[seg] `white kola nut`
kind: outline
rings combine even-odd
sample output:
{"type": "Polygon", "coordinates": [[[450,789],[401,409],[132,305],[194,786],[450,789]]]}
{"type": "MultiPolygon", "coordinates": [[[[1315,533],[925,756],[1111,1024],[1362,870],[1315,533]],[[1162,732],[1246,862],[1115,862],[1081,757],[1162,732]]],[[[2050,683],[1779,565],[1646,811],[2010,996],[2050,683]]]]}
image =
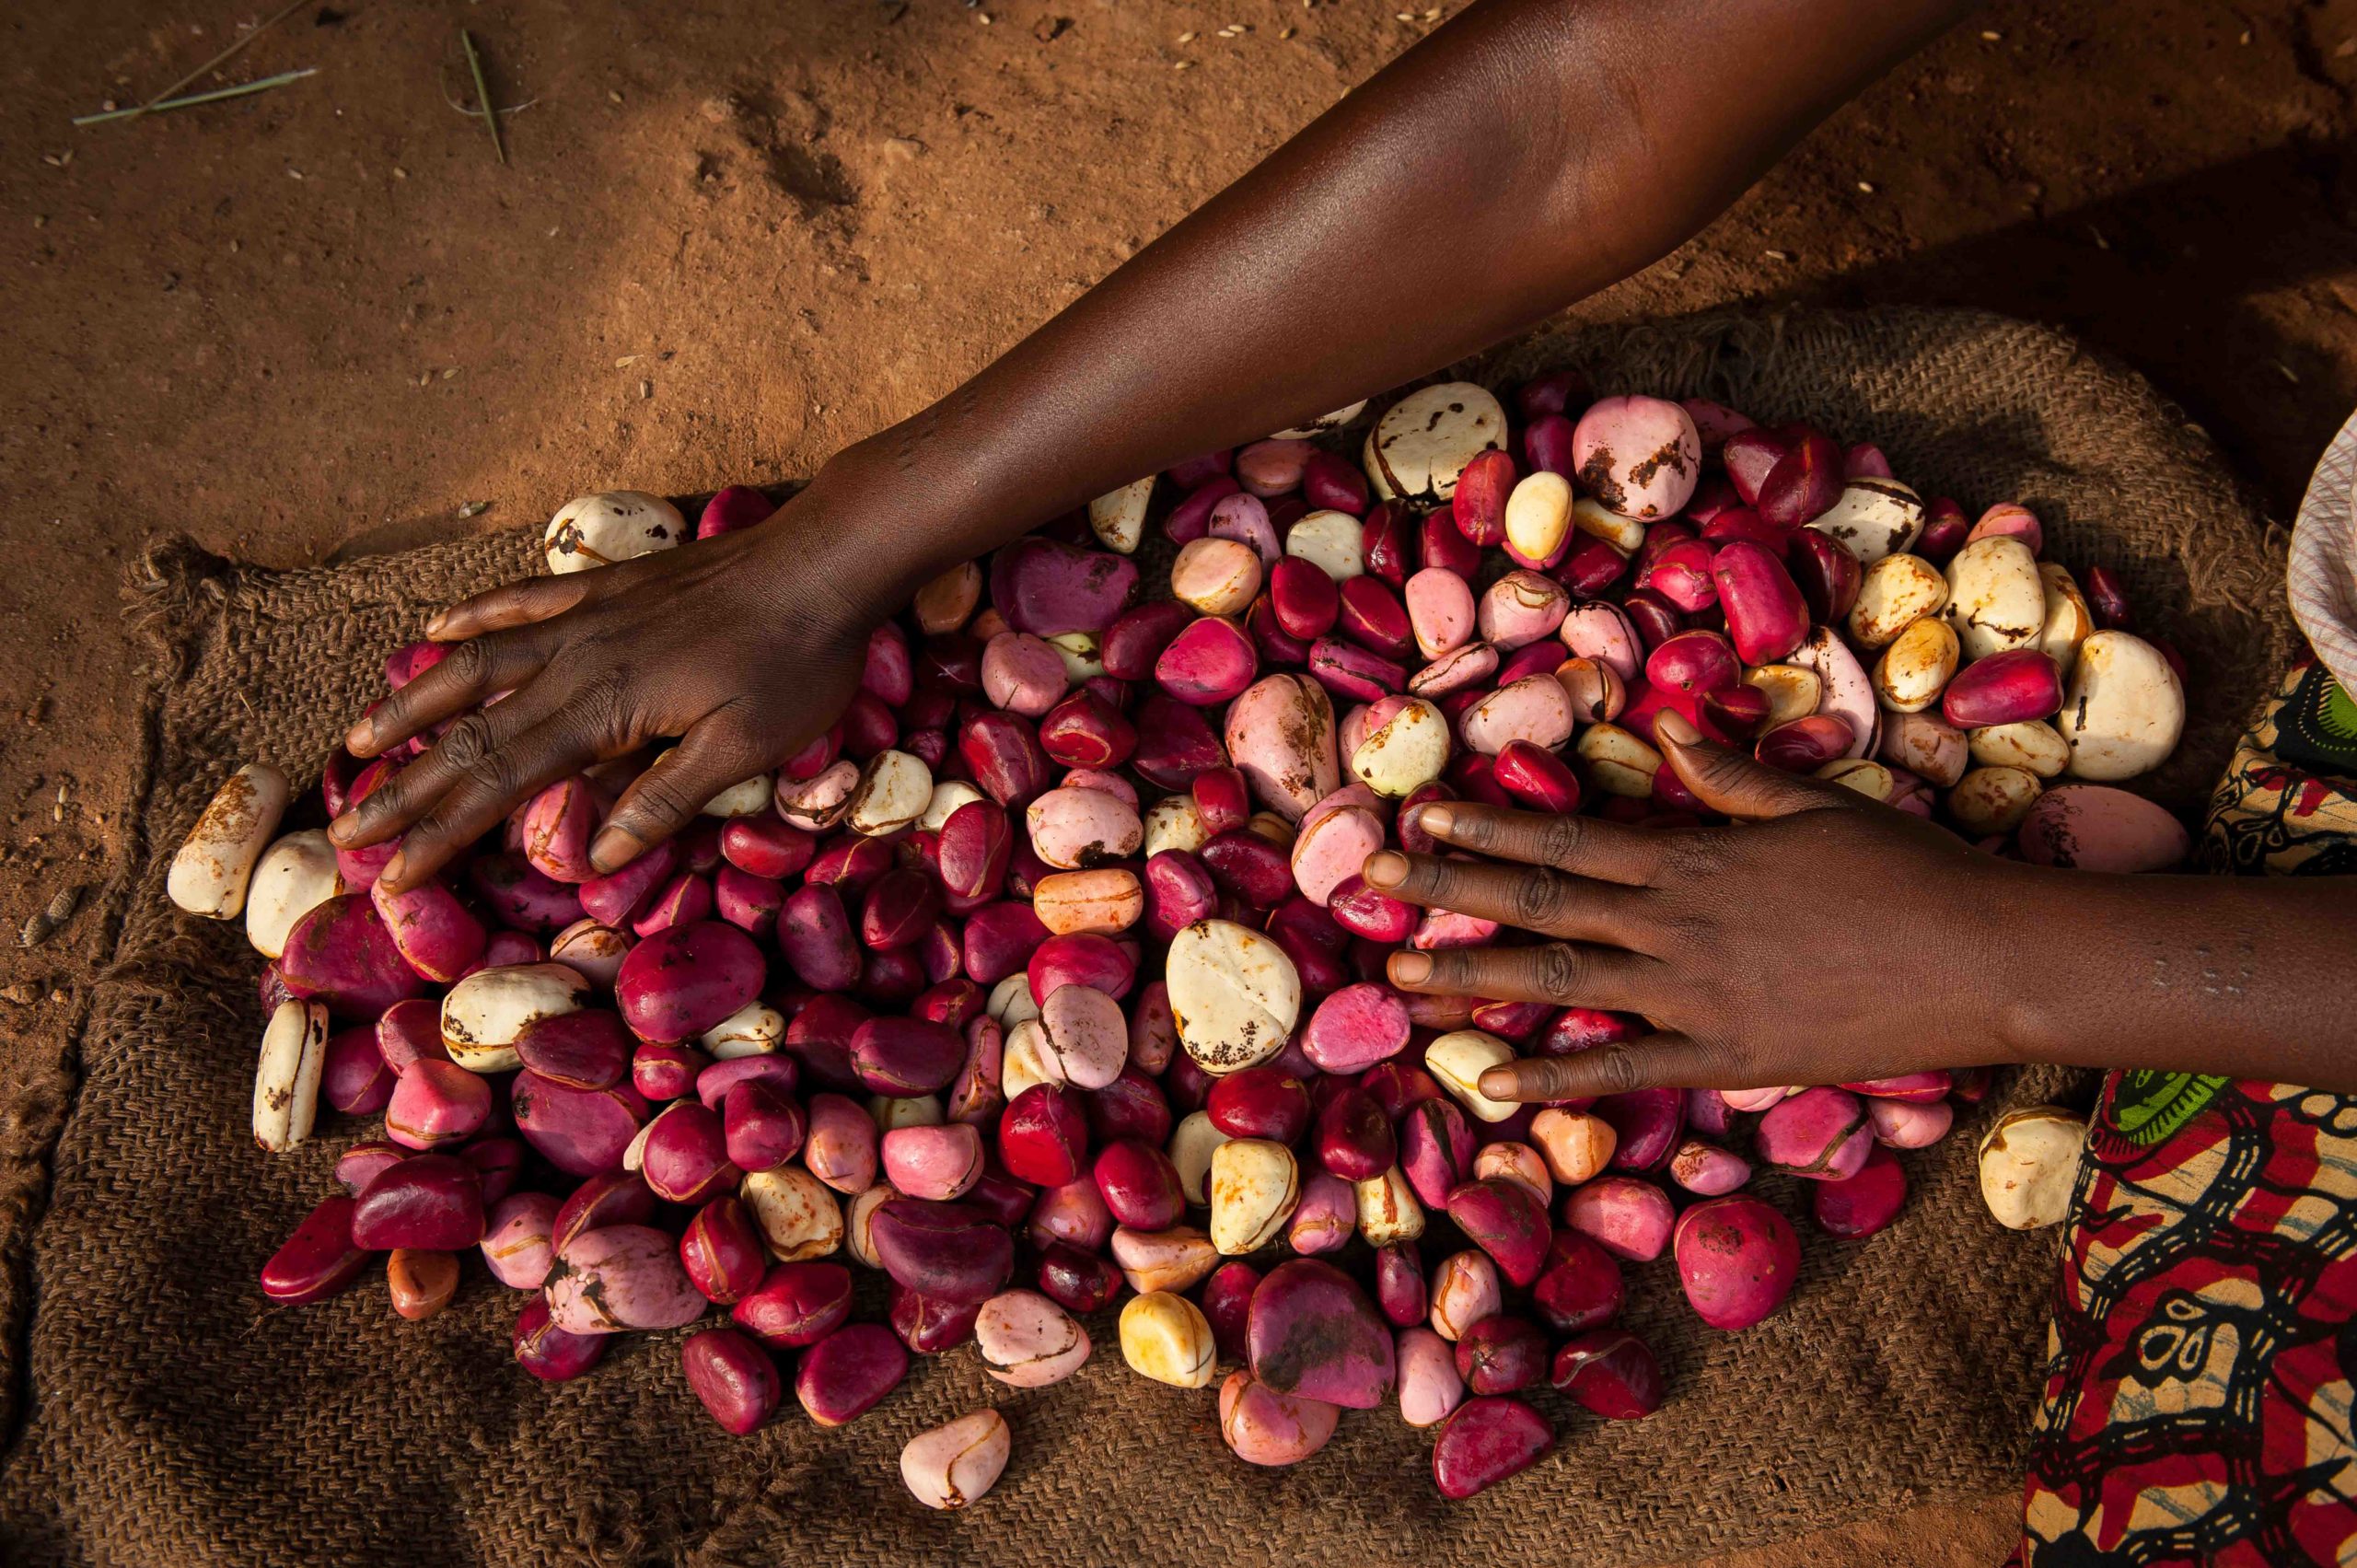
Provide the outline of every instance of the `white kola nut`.
{"type": "Polygon", "coordinates": [[[1833,506],[1805,526],[1846,544],[1865,567],[1890,554],[1908,551],[1922,535],[1927,513],[1916,492],[1896,480],[1863,478],[1848,482],[1833,506]]]}
{"type": "Polygon", "coordinates": [[[278,1005],[268,1023],[259,1054],[252,1107],[252,1131],[257,1143],[267,1152],[281,1153],[302,1143],[313,1131],[329,1027],[329,1013],[323,1004],[290,999],[278,1005]]]}
{"type": "Polygon", "coordinates": [[[1446,382],[1418,389],[1387,409],[1370,430],[1361,455],[1376,500],[1404,499],[1434,505],[1450,499],[1463,467],[1482,450],[1504,447],[1508,424],[1502,406],[1486,389],[1469,382],[1446,382]]]}
{"type": "Polygon", "coordinates": [[[845,1206],[842,1238],[843,1250],[865,1267],[880,1270],[883,1263],[874,1249],[872,1235],[872,1219],[876,1211],[884,1202],[898,1195],[888,1184],[879,1180],[876,1185],[852,1197],[845,1206]]]}
{"type": "Polygon", "coordinates": [[[1422,698],[1410,698],[1387,721],[1364,738],[1349,761],[1353,774],[1380,795],[1397,799],[1438,778],[1446,768],[1453,746],[1447,718],[1435,704],[1422,698]]]}
{"type": "Polygon", "coordinates": [[[1763,731],[1817,713],[1824,690],[1824,682],[1816,670],[1793,664],[1776,663],[1747,669],[1742,682],[1763,692],[1771,705],[1762,727],[1763,731]]]}
{"type": "Polygon", "coordinates": [[[923,814],[932,799],[933,781],[929,768],[918,756],[895,749],[887,749],[875,755],[852,793],[844,819],[845,825],[863,835],[877,836],[888,834],[914,823],[923,814]]]}
{"type": "Polygon", "coordinates": [[[1087,517],[1094,534],[1108,549],[1122,554],[1133,553],[1141,541],[1155,479],[1150,475],[1093,499],[1088,505],[1087,517]]]}
{"type": "Polygon", "coordinates": [[[1426,1216],[1401,1168],[1396,1164],[1381,1175],[1354,1183],[1358,1231],[1368,1246],[1376,1248],[1418,1239],[1425,1229],[1426,1216]]]}
{"type": "Polygon", "coordinates": [[[1885,556],[1864,570],[1858,594],[1847,619],[1852,639],[1862,647],[1875,649],[1887,645],[1914,621],[1937,613],[1945,606],[1949,594],[1948,581],[1937,567],[1919,555],[1901,553],[1885,556]]]}
{"type": "Polygon", "coordinates": [[[584,495],[568,503],[554,515],[544,532],[545,553],[552,573],[563,575],[620,562],[678,546],[688,535],[682,515],[665,499],[641,491],[618,490],[584,495]]]}
{"type": "Polygon", "coordinates": [[[1329,509],[1310,512],[1294,524],[1285,536],[1285,554],[1308,561],[1338,583],[1364,574],[1361,520],[1347,513],[1329,509]]]}
{"type": "Polygon", "coordinates": [[[1232,1139],[1213,1123],[1206,1111],[1196,1110],[1181,1120],[1172,1133],[1167,1152],[1177,1170],[1186,1202],[1195,1207],[1205,1207],[1210,1202],[1210,1171],[1218,1149],[1232,1139]]]}
{"type": "Polygon", "coordinates": [[[505,966],[478,970],[460,981],[444,998],[440,1015],[440,1033],[451,1061],[476,1073],[511,1072],[521,1065],[514,1043],[524,1028],[537,1019],[577,1011],[590,1001],[592,986],[578,971],[560,963],[545,962],[528,965],[505,966]]]}
{"type": "Polygon", "coordinates": [[[1602,540],[1626,554],[1631,554],[1642,545],[1649,524],[1614,513],[1592,497],[1579,497],[1573,503],[1572,524],[1579,531],[1602,540]]]}
{"type": "Polygon", "coordinates": [[[284,772],[267,762],[250,762],[240,767],[217,791],[178,851],[168,874],[167,890],[172,903],[187,912],[216,920],[233,920],[242,914],[253,869],[276,831],[291,790],[284,772]]]}
{"type": "Polygon", "coordinates": [[[787,1023],[784,1016],[757,999],[702,1036],[700,1044],[716,1061],[774,1053],[782,1044],[787,1023]]]}
{"type": "Polygon", "coordinates": [[[1221,1075],[1262,1063],[1281,1052],[1297,1020],[1301,998],[1299,977],[1290,958],[1268,936],[1232,922],[1207,919],[1184,927],[1173,939],[1165,962],[1168,998],[1181,1045],[1209,1074],[1221,1075]]]}
{"type": "Polygon", "coordinates": [[[2081,646],[2056,726],[2072,750],[2068,772],[2073,778],[2113,783],[2149,772],[2170,756],[2182,734],[2186,711],[2182,687],[2172,666],[2156,647],[2128,633],[2109,630],[2095,633],[2081,646]]]}
{"type": "Polygon", "coordinates": [[[1485,1121],[1497,1122],[1510,1119],[1520,1108],[1518,1104],[1492,1098],[1480,1092],[1477,1085],[1483,1071],[1514,1061],[1514,1049],[1500,1038],[1478,1029],[1454,1031],[1433,1041],[1426,1052],[1425,1068],[1470,1114],[1485,1121]]]}
{"type": "Polygon", "coordinates": [[[1588,725],[1579,732],[1573,747],[1589,784],[1606,793],[1634,798],[1649,797],[1655,774],[1664,763],[1660,752],[1632,732],[1608,723],[1588,725]]]}
{"type": "Polygon", "coordinates": [[[2054,659],[2064,680],[2070,679],[2080,648],[2096,629],[2092,612],[2072,574],[2059,563],[2040,562],[2038,568],[2045,598],[2045,617],[2037,645],[2054,659]]]}
{"type": "Polygon", "coordinates": [[[262,855],[251,874],[246,896],[244,916],[249,941],[262,956],[273,959],[283,956],[286,940],[294,926],[312,909],[344,889],[331,844],[323,830],[304,830],[280,837],[262,855]]]}
{"type": "Polygon", "coordinates": [[[2027,770],[2010,766],[1980,766],[1967,772],[1949,793],[1945,803],[1950,816],[1969,833],[1980,836],[2012,832],[2026,816],[2043,790],[2038,779],[2027,770]]]}
{"type": "Polygon", "coordinates": [[[1968,749],[1973,761],[1985,766],[2021,768],[2043,780],[2061,776],[2072,757],[2069,744],[2052,726],[2042,720],[2029,720],[1976,729],[1968,733],[1968,749]]]}
{"type": "Polygon", "coordinates": [[[773,787],[772,775],[764,772],[728,787],[715,796],[702,807],[701,816],[726,819],[761,815],[771,810],[773,787]]]}
{"type": "Polygon", "coordinates": [[[1031,995],[1028,973],[1018,970],[1002,979],[993,986],[986,1001],[985,1013],[1004,1028],[1010,1030],[1022,1022],[1039,1017],[1040,1010],[1031,995]]]}
{"type": "Polygon", "coordinates": [[[2041,1104],[2007,1113],[1983,1135],[1979,1149],[1979,1173],[1983,1198],[1995,1219],[2011,1228],[2026,1230],[2058,1224],[2067,1217],[2087,1133],[2087,1122],[2061,1107],[2041,1104]]]}
{"type": "Polygon", "coordinates": [[[2030,549],[2012,535],[1993,535],[1968,543],[1949,563],[1946,573],[1951,596],[1942,614],[1956,634],[1963,661],[1968,663],[2005,650],[2038,644],[2047,618],[2046,588],[2030,549]]]}
{"type": "Polygon", "coordinates": [[[927,830],[938,832],[952,814],[962,806],[984,798],[981,791],[963,780],[946,780],[935,783],[927,806],[917,825],[927,830]]]}
{"type": "Polygon", "coordinates": [[[1210,1239],[1223,1256],[1242,1256],[1275,1241],[1299,1203],[1298,1166],[1291,1150],[1282,1144],[1263,1139],[1232,1139],[1213,1150],[1210,1171],[1210,1239]]]}
{"type": "Polygon", "coordinates": [[[1002,1476],[1011,1450],[1011,1433],[1005,1419],[995,1410],[983,1409],[918,1434],[903,1447],[900,1466],[904,1484],[921,1504],[939,1511],[963,1508],[986,1493],[1002,1476]]]}
{"type": "Polygon", "coordinates": [[[1526,556],[1535,560],[1550,560],[1560,551],[1572,528],[1572,517],[1574,499],[1570,482],[1562,476],[1540,469],[1521,478],[1510,492],[1504,508],[1504,526],[1508,540],[1526,556]]]}
{"type": "Polygon", "coordinates": [[[1148,859],[1167,849],[1180,849],[1194,854],[1211,840],[1190,796],[1175,795],[1164,797],[1146,809],[1143,819],[1144,837],[1142,854],[1148,859]]]}
{"type": "Polygon", "coordinates": [[[739,1191],[772,1256],[782,1261],[802,1260],[832,1254],[842,1243],[844,1225],[842,1208],[834,1193],[808,1171],[796,1166],[745,1174],[739,1191]]]}
{"type": "MultiPolygon", "coordinates": [[[[1001,1094],[1010,1103],[1026,1090],[1039,1084],[1061,1085],[1065,1082],[1060,1062],[1051,1048],[1043,1023],[1037,1015],[1007,1023],[1002,1051],[1001,1094]]],[[[1027,978],[1024,999],[1029,1000],[1027,978]]]]}
{"type": "Polygon", "coordinates": [[[946,1121],[945,1107],[937,1096],[927,1095],[913,1097],[872,1096],[867,1104],[868,1114],[881,1133],[905,1128],[940,1126],[946,1121]]]}

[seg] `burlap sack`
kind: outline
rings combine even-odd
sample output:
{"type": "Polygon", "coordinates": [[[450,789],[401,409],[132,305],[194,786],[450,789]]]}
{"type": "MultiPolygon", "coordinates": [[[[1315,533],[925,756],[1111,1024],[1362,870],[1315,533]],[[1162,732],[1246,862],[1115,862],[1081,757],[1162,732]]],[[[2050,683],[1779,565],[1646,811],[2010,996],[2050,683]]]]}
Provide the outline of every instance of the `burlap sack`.
{"type": "MultiPolygon", "coordinates": [[[[246,1132],[260,1011],[241,930],[177,916],[161,891],[168,855],[218,780],[242,758],[267,757],[304,778],[377,687],[380,655],[415,631],[425,607],[539,566],[534,537],[513,533],[326,569],[272,573],[168,547],[139,596],[158,652],[153,744],[140,764],[145,864],[118,900],[120,952],[82,1038],[80,1097],[55,1152],[52,1198],[30,1249],[38,1305],[18,1376],[28,1399],[0,1486],[0,1552],[18,1563],[637,1562],[1373,1563],[1457,1561],[1645,1563],[1762,1541],[1919,1500],[2004,1488],[2019,1465],[2055,1237],[2003,1233],[1982,1213],[1970,1174],[1980,1110],[1938,1148],[1908,1160],[1917,1188],[1902,1225],[1862,1245],[1817,1237],[1789,1183],[1761,1185],[1801,1221],[1805,1283],[1781,1316],[1736,1336],[1703,1330],[1683,1306],[1668,1262],[1632,1269],[1630,1320],[1655,1344],[1674,1380],[1671,1402],[1651,1421],[1607,1425],[1540,1390],[1561,1444],[1534,1471],[1469,1504],[1444,1505],[1428,1480],[1428,1441],[1384,1411],[1353,1415],[1316,1461],[1274,1474],[1236,1464],[1217,1439],[1213,1396],[1153,1386],[1120,1367],[1109,1319],[1093,1324],[1100,1353],[1066,1385],[1018,1395],[985,1380],[970,1350],[921,1364],[903,1390],[848,1430],[819,1432],[792,1408],[750,1439],[725,1436],[685,1388],[674,1334],[629,1339],[587,1378],[549,1388],[512,1365],[507,1334],[519,1301],[471,1265],[455,1309],[422,1325],[394,1319],[377,1278],[328,1305],[273,1311],[252,1284],[257,1266],[322,1192],[348,1125],[284,1157],[258,1153],[246,1132]],[[895,1459],[912,1433],[984,1402],[1004,1408],[1016,1431],[1015,1460],[995,1493],[968,1514],[928,1515],[901,1491],[895,1459]]],[[[1886,311],[1580,331],[1518,346],[1485,368],[1576,363],[1606,389],[1716,395],[1767,419],[1802,418],[1884,445],[1901,475],[1975,507],[2012,498],[2037,508],[2060,559],[2123,567],[2145,621],[2176,640],[2196,670],[2187,756],[2156,783],[2174,806],[2195,809],[2241,714],[2291,647],[2275,550],[2203,438],[2143,385],[2049,331],[1968,313],[1886,311]]],[[[2070,1075],[2040,1070],[2008,1086],[2014,1101],[2073,1090],[2070,1075]]]]}

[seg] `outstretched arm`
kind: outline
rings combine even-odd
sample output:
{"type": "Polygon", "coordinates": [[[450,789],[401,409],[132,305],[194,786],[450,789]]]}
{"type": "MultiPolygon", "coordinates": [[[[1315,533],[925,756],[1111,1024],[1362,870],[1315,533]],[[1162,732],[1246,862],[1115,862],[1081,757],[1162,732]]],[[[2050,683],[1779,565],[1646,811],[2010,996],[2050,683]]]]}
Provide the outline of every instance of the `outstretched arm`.
{"type": "Polygon", "coordinates": [[[608,870],[683,826],[714,794],[788,757],[831,721],[856,682],[863,635],[930,577],[1094,496],[1193,454],[1260,436],[1436,368],[1632,273],[1701,228],[1822,117],[1971,7],[1966,0],[1488,0],[1450,21],[964,387],[830,462],[807,490],[761,527],[610,568],[514,585],[451,608],[428,631],[461,646],[353,729],[350,749],[369,757],[504,691],[332,829],[348,848],[407,834],[385,877],[397,890],[419,882],[538,788],[659,736],[684,739],[619,801],[591,854],[608,870]]]}

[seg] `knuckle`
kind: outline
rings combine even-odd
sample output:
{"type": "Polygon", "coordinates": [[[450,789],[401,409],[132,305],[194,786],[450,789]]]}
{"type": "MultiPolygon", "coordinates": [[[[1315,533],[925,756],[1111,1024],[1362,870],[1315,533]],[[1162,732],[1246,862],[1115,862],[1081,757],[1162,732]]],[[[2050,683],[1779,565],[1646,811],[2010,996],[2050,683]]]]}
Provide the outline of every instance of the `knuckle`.
{"type": "Polygon", "coordinates": [[[480,639],[456,643],[441,663],[449,679],[470,691],[479,689],[491,679],[493,662],[489,649],[480,639]]]}
{"type": "Polygon", "coordinates": [[[1564,913],[1569,900],[1566,882],[1559,874],[1550,871],[1538,871],[1515,877],[1512,900],[1515,924],[1533,930],[1545,930],[1556,924],[1564,913]]]}
{"type": "Polygon", "coordinates": [[[479,712],[463,715],[450,726],[442,738],[440,748],[447,762],[459,772],[471,772],[492,755],[494,738],[489,718],[479,712]]]}
{"type": "Polygon", "coordinates": [[[1539,859],[1560,867],[1572,861],[1577,854],[1584,837],[1584,830],[1577,818],[1560,814],[1550,819],[1539,831],[1538,848],[1539,859]]]}
{"type": "Polygon", "coordinates": [[[1615,1095],[1631,1092],[1645,1086],[1642,1060],[1624,1045],[1615,1043],[1597,1047],[1583,1054],[1581,1060],[1589,1071],[1592,1085],[1599,1095],[1615,1095]]]}
{"type": "Polygon", "coordinates": [[[1567,943],[1550,943],[1534,950],[1538,988],[1542,994],[1560,1005],[1573,1005],[1580,992],[1586,966],[1579,951],[1567,943]]]}

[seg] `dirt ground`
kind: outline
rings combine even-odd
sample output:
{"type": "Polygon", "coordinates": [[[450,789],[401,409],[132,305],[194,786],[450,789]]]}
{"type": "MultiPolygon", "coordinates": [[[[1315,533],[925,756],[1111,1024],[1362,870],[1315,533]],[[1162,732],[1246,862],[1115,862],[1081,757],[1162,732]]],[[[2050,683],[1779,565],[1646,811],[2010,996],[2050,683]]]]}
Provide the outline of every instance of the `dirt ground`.
{"type": "MultiPolygon", "coordinates": [[[[1428,29],[1387,0],[769,0],[618,6],[527,0],[308,3],[196,89],[308,66],[319,74],[273,93],[147,120],[75,129],[70,116],[142,99],[275,10],[270,0],[84,0],[0,16],[0,913],[12,930],[65,889],[95,889],[122,869],[141,671],[119,620],[119,587],[151,535],[184,530],[215,550],[283,564],[439,528],[534,524],[571,494],[617,484],[679,493],[807,472],[834,448],[953,387],[1428,29]],[[486,51],[510,160],[449,100],[467,96],[460,26],[486,51]]],[[[1706,234],[1579,314],[1621,319],[1740,301],[1971,303],[2067,325],[2144,371],[2213,433],[2278,517],[2290,517],[2314,458],[2357,397],[2357,0],[2095,0],[2071,6],[1998,4],[1843,112],[1706,234]]],[[[38,1152],[67,1098],[71,1022],[110,936],[89,901],[42,946],[0,950],[0,1207],[40,1184],[38,1152]]],[[[2009,1499],[1934,1509],[1741,1558],[1746,1564],[1994,1562],[2004,1554],[2009,1499]]],[[[0,1282],[0,1324],[23,1307],[23,1255],[11,1239],[0,1282]]]]}

